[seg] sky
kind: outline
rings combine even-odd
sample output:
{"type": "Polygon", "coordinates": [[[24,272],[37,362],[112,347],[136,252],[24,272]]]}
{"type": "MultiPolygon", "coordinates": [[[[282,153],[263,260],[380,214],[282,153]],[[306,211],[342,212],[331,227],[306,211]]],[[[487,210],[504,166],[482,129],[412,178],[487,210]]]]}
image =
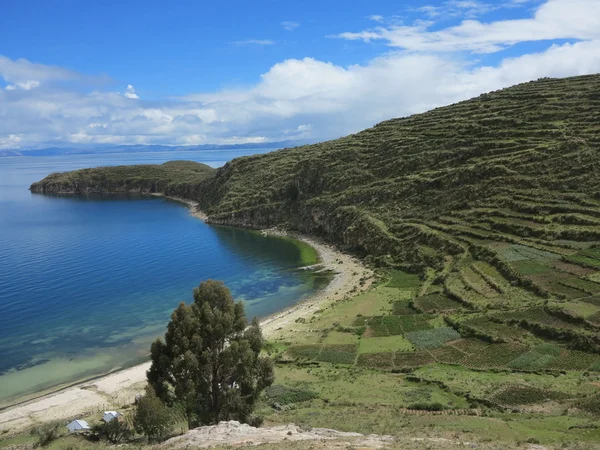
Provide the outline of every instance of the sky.
{"type": "Polygon", "coordinates": [[[254,143],[301,139],[326,140],[357,132],[389,118],[406,116],[473,97],[482,93],[543,77],[562,77],[600,72],[600,0],[318,0],[234,0],[206,1],[105,0],[98,2],[79,0],[1,0],[0,5],[0,149],[139,144],[192,145],[205,144],[254,143]]]}

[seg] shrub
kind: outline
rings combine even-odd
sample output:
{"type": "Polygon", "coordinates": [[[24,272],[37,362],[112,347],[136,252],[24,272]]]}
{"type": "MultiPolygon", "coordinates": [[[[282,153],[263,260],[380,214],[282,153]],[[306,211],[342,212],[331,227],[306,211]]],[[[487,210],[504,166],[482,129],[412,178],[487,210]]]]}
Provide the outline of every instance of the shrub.
{"type": "Polygon", "coordinates": [[[150,442],[156,442],[164,440],[171,434],[174,423],[174,416],[170,410],[156,395],[151,387],[147,387],[146,394],[139,401],[134,414],[134,426],[137,431],[145,435],[150,442]]]}
{"type": "Polygon", "coordinates": [[[37,445],[41,446],[45,446],[57,439],[61,434],[64,425],[59,421],[54,421],[41,424],[36,426],[32,429],[32,433],[37,439],[37,445]]]}

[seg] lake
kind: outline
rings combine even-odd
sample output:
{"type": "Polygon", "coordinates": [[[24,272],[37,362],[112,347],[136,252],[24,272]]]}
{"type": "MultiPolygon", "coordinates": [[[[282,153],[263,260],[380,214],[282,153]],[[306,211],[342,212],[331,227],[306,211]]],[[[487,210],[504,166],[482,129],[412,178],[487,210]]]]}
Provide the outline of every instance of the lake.
{"type": "MultiPolygon", "coordinates": [[[[163,333],[172,311],[182,301],[191,302],[193,289],[203,280],[211,278],[224,281],[236,298],[244,301],[248,317],[264,317],[295,303],[327,285],[328,277],[297,269],[308,262],[302,260],[302,244],[292,240],[263,236],[256,232],[225,227],[210,226],[191,216],[185,206],[162,198],[131,196],[57,197],[32,194],[27,190],[30,184],[53,172],[109,165],[155,163],[178,159],[194,160],[218,167],[233,158],[245,154],[238,151],[219,151],[0,158],[0,405],[5,405],[29,395],[128,366],[147,360],[150,342],[163,333]]],[[[254,148],[246,154],[260,153],[254,148]]]]}

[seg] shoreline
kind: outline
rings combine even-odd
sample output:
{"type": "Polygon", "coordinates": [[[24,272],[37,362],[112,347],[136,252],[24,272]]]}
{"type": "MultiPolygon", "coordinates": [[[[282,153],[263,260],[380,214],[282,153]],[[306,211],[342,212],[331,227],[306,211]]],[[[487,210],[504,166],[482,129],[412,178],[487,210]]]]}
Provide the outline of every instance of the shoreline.
{"type": "MultiPolygon", "coordinates": [[[[71,384],[45,394],[16,403],[0,410],[0,432],[6,433],[2,437],[8,437],[21,432],[35,423],[57,420],[66,420],[85,417],[107,409],[120,408],[124,405],[133,403],[136,394],[143,393],[146,382],[146,373],[151,363],[147,362],[71,384]]],[[[329,284],[323,289],[289,307],[263,318],[260,323],[265,338],[271,340],[280,339],[293,332],[295,321],[300,318],[306,318],[324,307],[369,288],[373,280],[373,271],[363,265],[359,260],[313,238],[303,235],[276,229],[260,230],[263,235],[287,237],[301,241],[311,246],[317,251],[319,263],[324,269],[332,271],[334,275],[329,284]],[[361,287],[360,282],[364,278],[368,279],[361,287]]],[[[191,215],[205,222],[207,217],[198,207],[196,202],[180,198],[166,196],[162,194],[151,194],[187,205],[191,215]]]]}

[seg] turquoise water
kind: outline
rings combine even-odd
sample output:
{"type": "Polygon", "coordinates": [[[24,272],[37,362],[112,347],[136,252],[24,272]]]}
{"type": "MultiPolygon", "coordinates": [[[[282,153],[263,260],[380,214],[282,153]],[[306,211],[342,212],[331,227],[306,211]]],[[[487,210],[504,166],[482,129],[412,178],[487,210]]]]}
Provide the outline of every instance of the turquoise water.
{"type": "Polygon", "coordinates": [[[170,314],[180,301],[190,302],[192,289],[202,280],[210,278],[222,280],[231,288],[236,298],[245,301],[248,316],[265,316],[282,309],[322,288],[329,280],[296,268],[302,265],[299,248],[292,241],[262,236],[258,233],[223,227],[212,227],[191,216],[185,206],[159,198],[125,197],[50,197],[29,193],[28,186],[51,172],[106,165],[162,162],[174,159],[192,159],[217,167],[240,152],[214,152],[120,155],[0,158],[0,405],[22,396],[146,360],[151,340],[163,333],[170,314]]]}

